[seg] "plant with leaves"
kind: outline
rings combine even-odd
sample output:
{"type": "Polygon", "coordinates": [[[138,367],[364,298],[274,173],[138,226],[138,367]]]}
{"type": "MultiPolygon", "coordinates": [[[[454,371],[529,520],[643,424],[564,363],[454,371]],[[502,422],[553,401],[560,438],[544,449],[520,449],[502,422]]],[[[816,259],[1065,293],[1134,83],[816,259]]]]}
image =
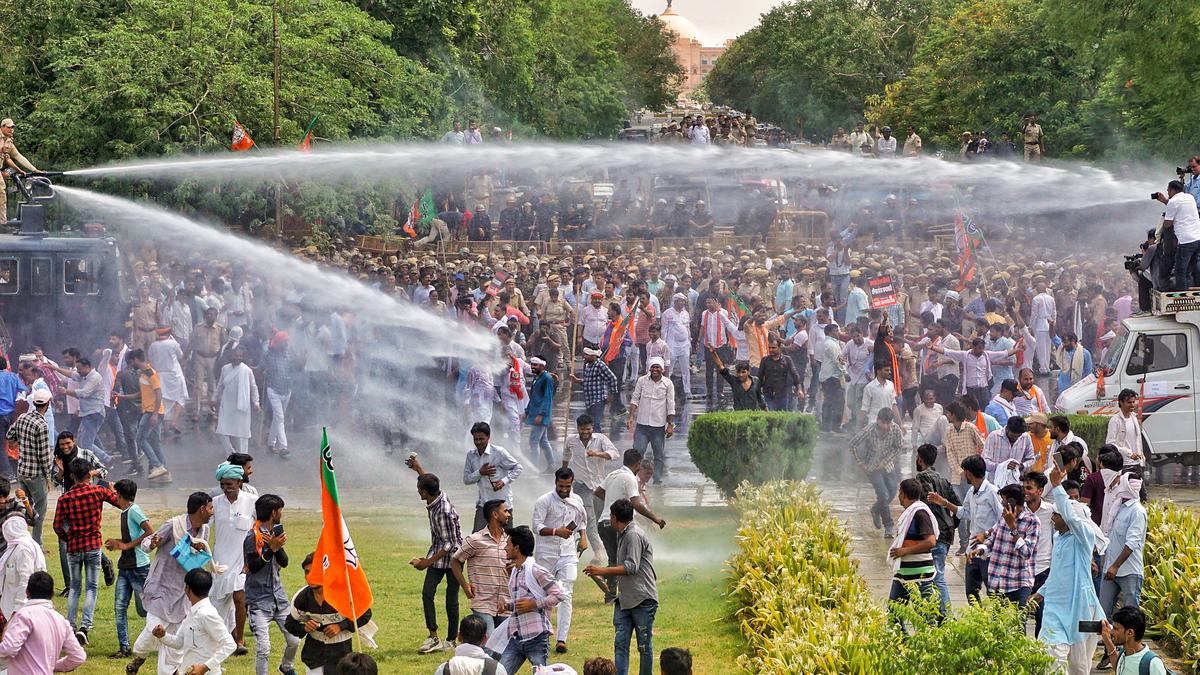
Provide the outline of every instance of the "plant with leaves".
{"type": "Polygon", "coordinates": [[[735,411],[707,413],[696,418],[687,437],[688,450],[693,462],[704,475],[714,481],[724,494],[729,495],[744,481],[759,484],[772,480],[791,479],[802,480],[806,477],[817,438],[817,423],[812,415],[787,412],[735,411]]]}

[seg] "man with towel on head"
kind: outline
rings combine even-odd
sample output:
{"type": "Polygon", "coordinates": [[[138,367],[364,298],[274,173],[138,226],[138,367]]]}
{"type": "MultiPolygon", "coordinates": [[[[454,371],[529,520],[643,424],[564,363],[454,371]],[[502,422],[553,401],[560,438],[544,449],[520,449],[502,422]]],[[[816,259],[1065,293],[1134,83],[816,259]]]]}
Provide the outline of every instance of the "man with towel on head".
{"type": "Polygon", "coordinates": [[[225,461],[215,469],[215,477],[219,484],[219,492],[214,495],[211,546],[214,564],[213,584],[209,595],[211,602],[235,640],[237,655],[245,654],[244,630],[246,620],[244,556],[244,543],[256,520],[255,497],[241,489],[246,475],[242,466],[225,461]]]}
{"type": "Polygon", "coordinates": [[[260,409],[259,393],[253,372],[249,366],[244,363],[244,349],[239,345],[233,349],[229,363],[223,366],[218,380],[213,402],[217,415],[216,433],[221,436],[222,442],[227,452],[235,452],[246,453],[251,435],[251,423],[252,407],[255,412],[260,409]]]}

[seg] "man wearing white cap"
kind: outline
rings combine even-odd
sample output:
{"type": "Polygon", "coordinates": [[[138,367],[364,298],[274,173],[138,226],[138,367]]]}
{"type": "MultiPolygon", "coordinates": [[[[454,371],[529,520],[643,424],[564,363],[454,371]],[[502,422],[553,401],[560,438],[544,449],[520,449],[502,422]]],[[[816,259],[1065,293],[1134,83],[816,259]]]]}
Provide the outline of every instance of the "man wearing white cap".
{"type": "Polygon", "coordinates": [[[583,350],[584,360],[584,365],[582,378],[573,373],[569,376],[573,381],[581,384],[583,390],[586,414],[592,419],[595,426],[602,428],[602,419],[604,408],[610,397],[619,395],[616,376],[600,358],[601,350],[585,346],[583,350]]]}
{"type": "Polygon", "coordinates": [[[673,435],[674,429],[673,421],[675,413],[674,388],[669,379],[663,377],[664,363],[660,357],[653,357],[648,361],[649,373],[640,377],[636,383],[630,400],[628,425],[630,430],[634,430],[634,448],[644,454],[648,445],[653,448],[654,483],[659,484],[665,472],[664,452],[665,440],[673,435]]]}
{"type": "Polygon", "coordinates": [[[53,463],[48,424],[44,418],[52,397],[48,390],[37,389],[28,397],[33,407],[16,420],[7,430],[6,439],[17,443],[20,448],[17,469],[17,481],[30,497],[34,505],[36,520],[33,527],[33,538],[40,544],[49,485],[53,463]]]}
{"type": "Polygon", "coordinates": [[[549,439],[549,430],[552,418],[552,407],[555,388],[555,382],[551,374],[546,370],[547,362],[539,357],[532,357],[529,361],[534,380],[529,387],[529,399],[525,414],[526,421],[531,425],[530,442],[530,451],[534,459],[540,454],[545,461],[545,472],[553,473],[557,467],[554,451],[549,439]]]}
{"type": "Polygon", "coordinates": [[[21,174],[25,170],[36,172],[37,168],[19,152],[13,140],[14,130],[14,121],[10,118],[0,119],[0,222],[7,221],[7,187],[6,182],[9,169],[21,174]]]}

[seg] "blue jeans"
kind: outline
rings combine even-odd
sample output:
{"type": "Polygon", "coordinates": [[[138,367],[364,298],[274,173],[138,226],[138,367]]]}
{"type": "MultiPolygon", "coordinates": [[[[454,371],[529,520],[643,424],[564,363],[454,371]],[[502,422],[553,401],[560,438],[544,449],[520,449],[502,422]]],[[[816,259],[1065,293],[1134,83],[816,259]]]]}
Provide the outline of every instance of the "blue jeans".
{"type": "Polygon", "coordinates": [[[291,670],[293,666],[300,639],[285,630],[284,625],[285,619],[288,615],[288,609],[286,605],[274,612],[269,608],[248,607],[248,618],[252,633],[255,639],[255,669],[256,675],[268,675],[271,650],[270,627],[273,622],[277,625],[285,640],[279,672],[291,670]]]}
{"type": "Polygon", "coordinates": [[[87,631],[92,628],[94,612],[98,588],[98,576],[101,565],[100,559],[101,553],[99,549],[75,553],[68,553],[68,567],[70,575],[70,585],[67,618],[72,626],[87,631]],[[86,576],[86,593],[83,606],[81,622],[77,624],[75,620],[78,609],[80,594],[85,574],[86,576]]]}
{"type": "Polygon", "coordinates": [[[105,420],[103,428],[108,428],[113,435],[115,442],[114,452],[120,455],[128,456],[128,448],[125,441],[125,432],[121,416],[115,408],[105,408],[105,420]]]}
{"type": "Polygon", "coordinates": [[[586,407],[586,413],[593,418],[594,425],[594,429],[599,430],[603,430],[603,414],[607,401],[600,401],[595,403],[591,404],[586,407]]]}
{"type": "Polygon", "coordinates": [[[950,603],[950,592],[945,575],[945,566],[949,548],[948,544],[939,541],[931,551],[936,571],[934,580],[934,584],[937,588],[939,592],[939,602],[940,612],[943,617],[948,615],[950,603]]]}
{"type": "Polygon", "coordinates": [[[995,593],[994,595],[1004,597],[1018,606],[1023,609],[1025,608],[1027,601],[1032,594],[1032,587],[1023,587],[1019,589],[995,593]]]}
{"type": "Polygon", "coordinates": [[[554,456],[554,451],[549,439],[549,424],[532,424],[530,434],[530,447],[531,455],[535,457],[542,456],[546,461],[546,466],[552,470],[557,469],[554,456]]]}
{"type": "Polygon", "coordinates": [[[633,447],[643,454],[643,459],[648,445],[653,451],[654,478],[656,483],[665,475],[664,454],[666,427],[655,427],[637,424],[635,430],[633,447]]]}
{"type": "Polygon", "coordinates": [[[768,411],[789,411],[791,408],[791,401],[792,393],[790,389],[774,396],[769,396],[765,397],[765,401],[768,411]]]}
{"type": "Polygon", "coordinates": [[[965,578],[965,590],[969,602],[973,598],[977,603],[980,599],[980,592],[986,583],[988,566],[988,560],[983,558],[976,557],[966,563],[965,578]]]}
{"type": "MultiPolygon", "coordinates": [[[[1100,589],[1099,599],[1106,615],[1111,617],[1114,610],[1118,594],[1122,597],[1122,606],[1136,607],[1140,605],[1140,596],[1144,578],[1140,575],[1127,575],[1116,577],[1113,581],[1102,579],[1100,589]]],[[[1102,564],[1101,569],[1103,574],[1104,568],[1102,564]]]]}
{"type": "MultiPolygon", "coordinates": [[[[893,579],[890,589],[889,596],[889,602],[908,602],[910,598],[908,587],[903,582],[893,579]]],[[[917,584],[921,597],[929,597],[935,589],[935,580],[912,582],[917,584]]]]}
{"type": "Polygon", "coordinates": [[[150,566],[131,569],[119,569],[114,591],[114,612],[116,624],[116,630],[120,648],[126,650],[130,649],[130,643],[128,637],[127,616],[128,606],[131,598],[135,595],[140,599],[150,566]]]}
{"type": "Polygon", "coordinates": [[[614,624],[615,628],[614,655],[617,675],[629,675],[629,648],[631,634],[636,634],[639,656],[639,675],[654,675],[654,662],[652,642],[653,625],[659,602],[652,600],[646,600],[629,610],[621,609],[619,601],[614,605],[614,624]]]}
{"type": "Polygon", "coordinates": [[[79,428],[76,441],[79,446],[93,451],[99,460],[106,465],[111,464],[112,458],[104,449],[99,438],[99,433],[105,422],[105,413],[101,412],[79,417],[79,428]]]}
{"type": "Polygon", "coordinates": [[[154,469],[165,465],[165,457],[161,445],[161,427],[162,417],[154,413],[143,413],[140,419],[136,435],[137,444],[147,459],[148,469],[154,469]]]}
{"type": "Polygon", "coordinates": [[[544,632],[534,637],[523,641],[514,636],[510,640],[499,662],[508,673],[515,673],[528,661],[533,667],[548,665],[549,645],[550,632],[544,632]]]}
{"type": "Polygon", "coordinates": [[[1176,250],[1174,269],[1175,283],[1174,290],[1179,291],[1188,290],[1200,274],[1200,241],[1183,244],[1179,244],[1176,250]]]}
{"type": "Polygon", "coordinates": [[[874,490],[876,499],[871,508],[871,513],[879,515],[886,530],[891,530],[895,525],[889,507],[891,501],[895,495],[898,484],[894,471],[874,471],[867,474],[868,478],[874,490]]]}

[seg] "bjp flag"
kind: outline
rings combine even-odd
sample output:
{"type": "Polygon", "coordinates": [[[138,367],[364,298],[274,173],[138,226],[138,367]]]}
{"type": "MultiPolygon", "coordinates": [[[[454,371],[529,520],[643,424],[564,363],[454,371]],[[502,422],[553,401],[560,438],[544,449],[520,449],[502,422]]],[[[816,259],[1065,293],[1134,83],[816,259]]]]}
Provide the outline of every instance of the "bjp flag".
{"type": "Polygon", "coordinates": [[[230,148],[233,151],[246,151],[254,146],[254,142],[244,127],[238,121],[234,120],[234,126],[230,148]]]}
{"type": "Polygon", "coordinates": [[[320,456],[322,492],[322,531],[315,550],[314,562],[305,580],[311,585],[321,585],[327,602],[344,616],[356,620],[373,605],[373,596],[359,557],[341,512],[331,450],[328,440],[327,430],[323,430],[323,439],[320,456]]]}

